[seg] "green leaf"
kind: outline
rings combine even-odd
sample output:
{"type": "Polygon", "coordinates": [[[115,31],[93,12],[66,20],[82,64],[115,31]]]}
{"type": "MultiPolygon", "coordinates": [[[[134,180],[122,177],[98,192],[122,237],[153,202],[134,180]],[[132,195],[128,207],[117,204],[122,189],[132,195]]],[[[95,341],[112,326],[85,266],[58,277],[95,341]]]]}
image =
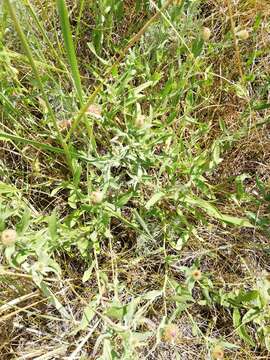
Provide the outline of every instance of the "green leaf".
{"type": "Polygon", "coordinates": [[[239,336],[247,343],[252,346],[255,346],[255,344],[253,340],[248,333],[245,326],[242,324],[241,323],[241,317],[240,312],[238,308],[234,308],[233,313],[233,323],[236,330],[239,336]]]}
{"type": "Polygon", "coordinates": [[[34,282],[39,288],[41,284],[43,279],[43,275],[41,273],[34,270],[33,269],[31,273],[33,282],[34,282]]]}
{"type": "Polygon", "coordinates": [[[248,227],[253,228],[254,226],[245,218],[240,218],[225,214],[220,213],[211,203],[199,198],[195,197],[186,196],[184,199],[189,205],[196,206],[204,210],[208,215],[217,219],[224,222],[237,226],[248,227]]]}
{"type": "Polygon", "coordinates": [[[236,330],[239,335],[245,342],[253,347],[257,346],[256,345],[252,338],[251,337],[248,333],[246,327],[243,325],[240,326],[240,327],[236,329],[236,330]]]}
{"type": "Polygon", "coordinates": [[[40,285],[40,289],[41,289],[45,296],[49,298],[49,300],[59,312],[63,317],[69,319],[70,317],[70,316],[66,310],[56,297],[49,287],[48,286],[43,280],[40,285]]]}
{"type": "Polygon", "coordinates": [[[270,107],[270,103],[264,102],[260,102],[262,103],[258,103],[252,107],[254,110],[262,110],[269,109],[270,107]]]}
{"type": "Polygon", "coordinates": [[[5,252],[4,253],[8,263],[12,266],[14,265],[12,259],[12,257],[15,252],[15,246],[14,244],[5,248],[5,252]]]}
{"type": "Polygon", "coordinates": [[[200,37],[196,39],[195,39],[192,45],[192,52],[195,57],[198,57],[201,53],[203,48],[204,42],[200,37]]]}
{"type": "Polygon", "coordinates": [[[31,213],[28,207],[25,207],[25,209],[22,217],[20,222],[17,224],[16,229],[19,234],[21,234],[25,232],[29,226],[31,215],[31,213]]]}
{"type": "Polygon", "coordinates": [[[83,283],[87,282],[90,278],[94,267],[94,261],[89,268],[85,271],[83,275],[82,280],[83,283]]]}
{"type": "Polygon", "coordinates": [[[183,246],[187,243],[190,236],[190,231],[186,230],[185,231],[184,230],[178,239],[176,244],[171,241],[172,242],[170,242],[174,249],[178,250],[182,250],[183,246]]]}
{"type": "Polygon", "coordinates": [[[219,214],[221,215],[218,219],[225,222],[229,223],[236,226],[246,227],[250,228],[254,228],[254,224],[253,226],[246,218],[240,218],[224,214],[219,214]]]}
{"type": "Polygon", "coordinates": [[[134,299],[130,301],[130,302],[126,307],[126,313],[124,317],[124,320],[128,323],[132,323],[132,319],[133,319],[135,313],[138,306],[141,301],[141,297],[138,297],[134,299]]]}
{"type": "Polygon", "coordinates": [[[56,212],[55,209],[49,217],[48,220],[48,227],[50,235],[52,240],[55,240],[57,237],[57,219],[56,212]]]}
{"type": "Polygon", "coordinates": [[[147,202],[145,206],[146,209],[148,210],[156,203],[165,195],[163,192],[157,192],[159,193],[155,193],[147,202]]]}
{"type": "Polygon", "coordinates": [[[233,324],[235,328],[239,327],[241,323],[241,317],[240,312],[238,308],[234,308],[233,313],[233,324]]]}
{"type": "Polygon", "coordinates": [[[242,324],[245,324],[252,321],[257,317],[260,312],[261,311],[257,308],[252,309],[248,310],[246,314],[243,316],[242,320],[242,324]]]}
{"type": "Polygon", "coordinates": [[[239,346],[233,343],[228,342],[224,341],[219,341],[218,343],[223,347],[226,349],[238,349],[239,347],[239,346]]]}
{"type": "Polygon", "coordinates": [[[240,303],[246,302],[250,302],[257,299],[260,295],[259,291],[255,290],[250,290],[252,291],[244,291],[239,294],[235,300],[240,303]]]}
{"type": "Polygon", "coordinates": [[[109,62],[105,60],[98,55],[96,51],[93,43],[89,42],[87,44],[88,47],[92,52],[100,61],[103,65],[109,66],[109,62]]]}
{"type": "Polygon", "coordinates": [[[146,331],[148,332],[133,332],[130,334],[128,334],[129,338],[129,342],[132,344],[136,344],[136,346],[146,346],[150,337],[154,335],[153,334],[151,331],[146,331]]]}
{"type": "Polygon", "coordinates": [[[103,347],[102,360],[114,360],[115,358],[115,356],[113,354],[113,350],[111,345],[111,341],[110,340],[105,338],[103,341],[103,347]]]}
{"type": "Polygon", "coordinates": [[[126,310],[125,306],[112,306],[108,308],[105,313],[110,318],[119,320],[123,319],[124,316],[126,312],[126,310]]]}
{"type": "Polygon", "coordinates": [[[157,298],[161,296],[162,296],[163,292],[159,290],[153,290],[146,293],[147,294],[142,295],[142,298],[146,300],[150,300],[154,301],[157,298]]]}
{"type": "Polygon", "coordinates": [[[59,153],[60,154],[64,153],[64,150],[60,148],[52,146],[47,144],[32,140],[28,139],[15,135],[9,134],[4,132],[0,132],[0,140],[3,140],[12,141],[28,145],[36,146],[35,147],[55,153],[59,153]]]}
{"type": "Polygon", "coordinates": [[[136,218],[140,224],[141,226],[147,234],[148,236],[152,238],[152,236],[150,232],[146,223],[145,222],[136,210],[134,210],[134,213],[136,218]]]}
{"type": "Polygon", "coordinates": [[[88,326],[92,319],[94,318],[95,314],[94,308],[95,304],[94,303],[90,303],[84,310],[84,311],[80,324],[79,329],[81,330],[85,330],[88,326]]]}
{"type": "Polygon", "coordinates": [[[123,206],[132,198],[134,194],[132,190],[131,192],[128,192],[119,197],[117,201],[116,206],[121,208],[123,206]]]}
{"type": "MultiPolygon", "coordinates": [[[[0,194],[12,194],[14,195],[18,193],[19,191],[15,186],[3,183],[4,182],[0,182],[0,194]]],[[[1,132],[0,134],[0,141],[1,139],[1,132]]]]}
{"type": "Polygon", "coordinates": [[[134,92],[135,96],[138,95],[144,90],[153,84],[153,81],[148,81],[145,83],[140,85],[134,89],[134,92]]]}

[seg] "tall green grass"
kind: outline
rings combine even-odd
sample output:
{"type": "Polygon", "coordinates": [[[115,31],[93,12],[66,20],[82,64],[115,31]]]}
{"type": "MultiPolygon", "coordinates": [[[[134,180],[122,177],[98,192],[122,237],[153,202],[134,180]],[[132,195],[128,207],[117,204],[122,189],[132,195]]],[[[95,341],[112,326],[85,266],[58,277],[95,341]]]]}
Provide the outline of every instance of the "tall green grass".
{"type": "Polygon", "coordinates": [[[33,72],[41,93],[44,102],[45,102],[47,110],[49,114],[55,130],[57,133],[58,139],[64,150],[67,161],[71,171],[73,171],[72,163],[72,159],[70,155],[68,147],[59,129],[55,115],[51,106],[44,88],[43,83],[40,76],[29,45],[26,37],[20,25],[19,19],[17,18],[16,11],[13,4],[10,0],[4,0],[7,7],[21,43],[27,57],[31,66],[33,72]]]}

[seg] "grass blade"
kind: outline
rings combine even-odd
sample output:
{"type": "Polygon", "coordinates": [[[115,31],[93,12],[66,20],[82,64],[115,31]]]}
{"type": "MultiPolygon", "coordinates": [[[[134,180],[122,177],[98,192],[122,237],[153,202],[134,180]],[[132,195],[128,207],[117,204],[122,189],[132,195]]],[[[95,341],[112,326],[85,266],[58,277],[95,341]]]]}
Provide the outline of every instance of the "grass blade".
{"type": "Polygon", "coordinates": [[[67,7],[65,1],[66,0],[57,0],[58,13],[59,13],[62,32],[63,38],[64,38],[65,48],[70,66],[73,80],[76,89],[80,104],[82,107],[83,99],[83,93],[78,65],[77,59],[73,42],[70,26],[67,7]]]}
{"type": "MultiPolygon", "coordinates": [[[[57,5],[60,18],[62,32],[65,44],[65,48],[70,66],[73,80],[76,90],[79,101],[81,108],[83,105],[83,92],[80,75],[78,65],[77,59],[74,46],[69,20],[68,11],[65,0],[57,0],[57,5]]],[[[87,130],[90,143],[93,149],[95,149],[95,142],[93,136],[92,126],[87,119],[84,113],[83,117],[85,125],[87,130]]]]}
{"type": "Polygon", "coordinates": [[[72,172],[72,162],[67,145],[58,127],[56,118],[52,109],[45,91],[35,62],[29,45],[28,44],[26,37],[23,31],[17,18],[15,10],[13,5],[10,0],[5,0],[5,4],[6,4],[12,20],[23,47],[37,82],[44,101],[53,124],[58,136],[58,139],[62,146],[64,150],[67,160],[69,166],[72,172]]]}
{"type": "Polygon", "coordinates": [[[54,45],[49,38],[44,28],[42,21],[40,21],[31,3],[30,4],[30,0],[27,0],[26,3],[27,8],[29,11],[31,17],[32,17],[38,28],[43,37],[46,41],[46,43],[52,52],[53,56],[54,54],[55,59],[59,64],[62,69],[62,71],[67,71],[65,64],[57,52],[54,46],[54,45]]]}

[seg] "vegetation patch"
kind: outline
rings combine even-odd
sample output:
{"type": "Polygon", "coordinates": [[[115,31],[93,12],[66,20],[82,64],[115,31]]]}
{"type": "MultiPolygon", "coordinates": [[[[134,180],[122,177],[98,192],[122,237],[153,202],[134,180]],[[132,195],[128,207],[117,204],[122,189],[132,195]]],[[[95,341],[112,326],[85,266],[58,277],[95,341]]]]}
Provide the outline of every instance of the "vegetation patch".
{"type": "Polygon", "coordinates": [[[0,5],[0,359],[126,359],[268,359],[270,348],[270,277],[269,273],[270,195],[269,78],[270,6],[267,0],[184,0],[176,1],[168,0],[30,1],[4,0],[0,5]]]}

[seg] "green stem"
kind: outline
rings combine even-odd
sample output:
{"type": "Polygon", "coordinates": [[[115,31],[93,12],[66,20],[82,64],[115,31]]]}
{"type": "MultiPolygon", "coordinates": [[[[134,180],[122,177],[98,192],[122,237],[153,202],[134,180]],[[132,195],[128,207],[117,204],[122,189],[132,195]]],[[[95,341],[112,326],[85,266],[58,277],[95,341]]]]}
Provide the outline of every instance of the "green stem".
{"type": "MultiPolygon", "coordinates": [[[[56,2],[60,19],[62,33],[64,40],[65,48],[70,66],[73,80],[77,93],[79,101],[80,107],[84,106],[83,105],[84,94],[83,92],[79,70],[76,54],[72,37],[72,34],[70,26],[68,11],[65,0],[57,0],[56,2]]],[[[92,124],[90,124],[88,119],[85,116],[85,114],[83,114],[84,121],[92,147],[95,148],[95,141],[94,143],[92,124]]]]}

